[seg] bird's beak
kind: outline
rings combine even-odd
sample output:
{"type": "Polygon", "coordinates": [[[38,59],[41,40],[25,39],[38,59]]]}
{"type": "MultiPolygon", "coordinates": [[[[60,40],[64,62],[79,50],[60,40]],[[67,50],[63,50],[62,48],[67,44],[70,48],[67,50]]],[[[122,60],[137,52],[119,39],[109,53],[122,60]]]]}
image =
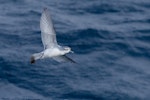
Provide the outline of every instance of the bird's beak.
{"type": "Polygon", "coordinates": [[[74,51],[69,51],[72,53],[74,53],[74,51]]]}

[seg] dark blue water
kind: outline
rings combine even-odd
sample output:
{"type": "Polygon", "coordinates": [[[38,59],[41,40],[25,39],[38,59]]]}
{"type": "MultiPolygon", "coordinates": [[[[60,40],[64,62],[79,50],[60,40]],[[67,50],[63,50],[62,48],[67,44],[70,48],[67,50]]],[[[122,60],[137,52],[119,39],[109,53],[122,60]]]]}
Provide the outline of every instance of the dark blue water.
{"type": "Polygon", "coordinates": [[[58,0],[60,1],[52,0],[1,0],[0,3],[0,100],[148,100],[150,97],[150,0],[58,0]],[[70,46],[76,54],[69,54],[68,56],[75,60],[79,64],[65,63],[58,63],[50,59],[42,60],[38,61],[33,65],[30,64],[30,57],[33,53],[43,51],[43,46],[41,40],[39,22],[42,10],[46,7],[50,9],[52,17],[57,34],[57,39],[60,44],[70,46]]]}

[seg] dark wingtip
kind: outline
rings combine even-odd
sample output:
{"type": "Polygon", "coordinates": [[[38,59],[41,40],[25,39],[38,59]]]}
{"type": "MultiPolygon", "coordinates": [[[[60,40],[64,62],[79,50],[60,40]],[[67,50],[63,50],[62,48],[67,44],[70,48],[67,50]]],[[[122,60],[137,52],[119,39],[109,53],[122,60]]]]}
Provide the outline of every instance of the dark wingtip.
{"type": "Polygon", "coordinates": [[[78,63],[74,61],[71,63],[77,64],[78,64],[78,63]]]}
{"type": "Polygon", "coordinates": [[[73,59],[71,62],[72,63],[76,63],[73,59]]]}
{"type": "Polygon", "coordinates": [[[77,62],[71,59],[70,58],[71,63],[77,64],[77,62]]]}
{"type": "Polygon", "coordinates": [[[30,62],[31,64],[35,63],[35,60],[33,56],[32,55],[30,62]]]}

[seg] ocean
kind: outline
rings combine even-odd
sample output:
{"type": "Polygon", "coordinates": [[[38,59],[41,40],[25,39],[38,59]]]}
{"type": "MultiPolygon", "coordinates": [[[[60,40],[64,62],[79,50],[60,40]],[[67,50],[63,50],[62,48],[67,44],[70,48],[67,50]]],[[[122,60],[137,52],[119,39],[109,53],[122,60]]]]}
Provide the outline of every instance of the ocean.
{"type": "Polygon", "coordinates": [[[1,0],[0,3],[0,100],[149,100],[150,96],[150,0],[1,0]],[[56,32],[57,36],[57,40],[60,45],[71,47],[74,52],[67,55],[68,56],[77,62],[77,64],[69,63],[58,63],[51,59],[39,60],[34,64],[30,64],[30,58],[33,53],[40,52],[43,50],[43,45],[41,40],[40,21],[41,13],[46,6],[50,11],[56,32]]]}

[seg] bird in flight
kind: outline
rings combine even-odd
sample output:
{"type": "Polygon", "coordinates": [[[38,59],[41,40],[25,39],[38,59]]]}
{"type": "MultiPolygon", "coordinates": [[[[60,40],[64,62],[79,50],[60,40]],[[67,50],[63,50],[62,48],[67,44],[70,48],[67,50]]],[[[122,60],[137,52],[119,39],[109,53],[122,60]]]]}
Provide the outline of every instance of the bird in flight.
{"type": "Polygon", "coordinates": [[[71,51],[71,48],[66,46],[62,46],[58,45],[56,38],[56,32],[55,32],[51,17],[48,9],[46,8],[44,8],[44,9],[41,16],[40,22],[41,36],[42,42],[44,46],[44,50],[42,52],[33,54],[31,57],[31,62],[30,60],[31,65],[33,62],[34,64],[36,60],[41,59],[47,58],[51,58],[57,61],[58,62],[68,62],[77,63],[70,58],[65,55],[70,52],[73,53],[73,51],[71,51]]]}

